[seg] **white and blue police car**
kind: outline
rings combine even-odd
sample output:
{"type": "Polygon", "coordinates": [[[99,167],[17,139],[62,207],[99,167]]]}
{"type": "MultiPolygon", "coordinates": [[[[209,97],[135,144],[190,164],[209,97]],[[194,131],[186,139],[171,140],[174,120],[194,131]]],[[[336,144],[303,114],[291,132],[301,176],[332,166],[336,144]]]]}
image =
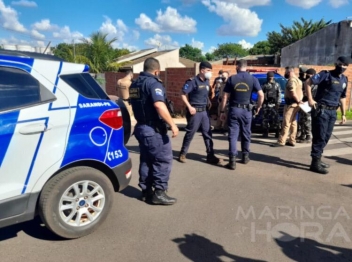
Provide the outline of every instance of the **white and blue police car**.
{"type": "Polygon", "coordinates": [[[0,227],[6,226],[30,220],[39,214],[46,227],[63,238],[77,238],[90,234],[105,220],[113,203],[114,192],[124,189],[130,183],[132,163],[125,145],[127,139],[125,133],[130,127],[124,128],[123,113],[122,102],[112,101],[89,73],[89,66],[65,62],[54,56],[34,53],[0,50],[0,227]]]}

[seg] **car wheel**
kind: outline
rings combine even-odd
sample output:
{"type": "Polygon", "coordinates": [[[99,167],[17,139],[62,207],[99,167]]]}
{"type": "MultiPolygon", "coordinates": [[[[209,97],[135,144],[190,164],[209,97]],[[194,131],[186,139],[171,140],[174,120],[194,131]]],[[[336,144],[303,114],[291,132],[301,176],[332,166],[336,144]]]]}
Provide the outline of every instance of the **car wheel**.
{"type": "Polygon", "coordinates": [[[112,184],[106,175],[98,170],[88,167],[75,167],[64,171],[56,175],[47,182],[42,191],[39,201],[39,213],[45,225],[57,235],[67,239],[79,238],[88,235],[97,229],[103,222],[106,218],[111,208],[113,201],[113,196],[114,192],[112,184]]]}

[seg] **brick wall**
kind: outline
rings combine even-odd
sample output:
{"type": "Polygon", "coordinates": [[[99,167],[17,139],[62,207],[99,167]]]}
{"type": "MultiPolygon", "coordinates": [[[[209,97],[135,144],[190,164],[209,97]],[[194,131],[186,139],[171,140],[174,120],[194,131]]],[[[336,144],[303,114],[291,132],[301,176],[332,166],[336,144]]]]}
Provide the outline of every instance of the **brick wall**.
{"type": "MultiPolygon", "coordinates": [[[[196,68],[197,64],[195,64],[195,68],[167,68],[166,71],[161,72],[160,77],[163,82],[166,89],[167,96],[170,100],[174,102],[175,112],[183,115],[185,108],[180,96],[182,88],[186,80],[196,75],[196,68]]],[[[124,77],[124,73],[108,72],[105,74],[106,84],[106,90],[109,95],[116,95],[116,84],[118,79],[124,77]]],[[[218,75],[219,70],[229,71],[230,75],[236,74],[236,66],[232,65],[213,65],[213,76],[209,83],[212,85],[214,80],[218,75]]],[[[351,94],[352,84],[352,65],[346,70],[345,75],[349,78],[349,83],[347,93],[347,109],[352,108],[351,94]]],[[[322,70],[330,70],[334,67],[324,66],[305,65],[305,67],[310,68],[314,68],[318,72],[322,70]]],[[[284,68],[270,67],[269,68],[277,69],[279,74],[284,75],[285,70],[284,68]]],[[[248,69],[268,69],[268,67],[256,67],[253,66],[248,69]]],[[[138,74],[134,74],[135,80],[138,76],[138,74]]],[[[296,73],[298,74],[298,68],[296,73]]]]}

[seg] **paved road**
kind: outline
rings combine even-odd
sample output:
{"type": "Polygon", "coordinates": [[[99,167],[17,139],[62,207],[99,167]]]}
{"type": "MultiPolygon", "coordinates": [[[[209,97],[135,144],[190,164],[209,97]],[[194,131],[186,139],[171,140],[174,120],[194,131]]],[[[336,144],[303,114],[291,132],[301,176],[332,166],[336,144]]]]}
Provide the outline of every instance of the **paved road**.
{"type": "MultiPolygon", "coordinates": [[[[87,237],[72,241],[60,241],[37,221],[30,222],[0,230],[0,262],[17,261],[35,262],[66,261],[88,262],[93,261],[198,261],[352,261],[352,203],[352,122],[349,126],[335,128],[334,136],[325,152],[325,161],[332,165],[329,175],[324,176],[308,172],[310,145],[301,145],[294,148],[283,148],[275,149],[268,146],[275,138],[263,139],[257,134],[253,135],[251,162],[246,166],[239,163],[236,172],[205,164],[205,150],[201,135],[197,134],[191,146],[188,163],[184,164],[174,161],[170,185],[169,194],[178,198],[178,204],[169,207],[151,206],[138,200],[138,147],[134,138],[128,143],[134,166],[132,183],[125,191],[115,194],[115,205],[107,221],[98,231],[87,237]]],[[[226,159],[228,145],[227,138],[219,134],[214,134],[216,154],[226,159]]],[[[185,133],[181,132],[179,137],[172,140],[175,158],[185,133]]]]}

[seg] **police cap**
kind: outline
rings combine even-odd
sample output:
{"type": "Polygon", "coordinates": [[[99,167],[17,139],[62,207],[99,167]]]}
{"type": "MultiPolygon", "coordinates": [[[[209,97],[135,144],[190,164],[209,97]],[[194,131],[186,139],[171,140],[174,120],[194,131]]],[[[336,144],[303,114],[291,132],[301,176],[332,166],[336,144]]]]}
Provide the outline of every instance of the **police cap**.
{"type": "Polygon", "coordinates": [[[306,74],[311,75],[315,75],[316,73],[316,71],[312,68],[308,69],[306,72],[306,74]]]}
{"type": "Polygon", "coordinates": [[[274,72],[271,71],[267,73],[267,77],[274,77],[274,72]]]}
{"type": "Polygon", "coordinates": [[[349,58],[344,56],[342,56],[337,59],[337,60],[346,66],[350,65],[349,64],[349,58]]]}
{"type": "Polygon", "coordinates": [[[212,69],[212,65],[208,62],[207,61],[203,61],[202,63],[201,61],[199,68],[201,69],[205,68],[212,69]]]}

